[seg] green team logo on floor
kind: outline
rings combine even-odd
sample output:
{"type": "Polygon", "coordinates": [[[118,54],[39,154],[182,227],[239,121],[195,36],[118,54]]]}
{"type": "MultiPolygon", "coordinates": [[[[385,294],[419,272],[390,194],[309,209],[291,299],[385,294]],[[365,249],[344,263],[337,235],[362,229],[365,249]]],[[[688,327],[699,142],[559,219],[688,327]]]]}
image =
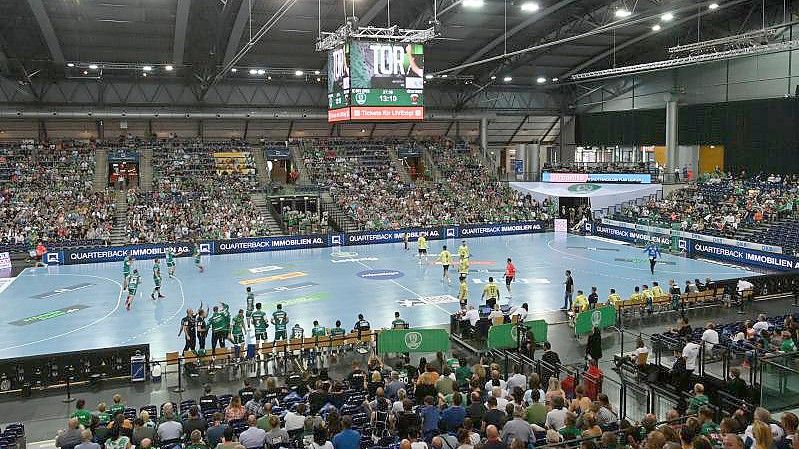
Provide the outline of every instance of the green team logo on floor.
{"type": "Polygon", "coordinates": [[[421,347],[423,340],[421,333],[417,332],[407,332],[404,337],[404,342],[408,349],[413,350],[417,349],[417,348],[421,347]]]}
{"type": "Polygon", "coordinates": [[[587,194],[599,190],[602,186],[595,184],[591,184],[588,183],[584,184],[576,184],[568,187],[568,191],[579,194],[587,194]]]}

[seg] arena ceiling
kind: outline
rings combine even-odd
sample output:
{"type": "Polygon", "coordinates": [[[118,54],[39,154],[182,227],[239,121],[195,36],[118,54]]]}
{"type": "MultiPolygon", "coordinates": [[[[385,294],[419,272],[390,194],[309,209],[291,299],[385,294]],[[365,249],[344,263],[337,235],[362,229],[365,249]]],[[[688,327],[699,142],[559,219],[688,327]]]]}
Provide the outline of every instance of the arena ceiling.
{"type": "MultiPolygon", "coordinates": [[[[492,75],[513,77],[513,83],[535,85],[537,77],[556,78],[574,71],[607,67],[613,64],[664,57],[664,47],[696,38],[697,15],[702,38],[716,37],[760,27],[763,4],[770,20],[783,18],[783,1],[718,0],[720,8],[711,12],[707,7],[713,1],[677,0],[535,0],[540,9],[525,13],[521,7],[528,0],[484,0],[484,7],[468,8],[459,0],[436,0],[441,36],[430,43],[425,56],[427,71],[439,72],[522,49],[594,31],[615,21],[622,27],[523,54],[447,72],[475,77],[475,81],[485,81],[492,75]],[[661,13],[676,10],[675,18],[655,34],[651,28],[661,13]],[[623,20],[613,14],[621,7],[634,13],[623,20]]],[[[153,73],[149,76],[181,76],[190,81],[213,76],[249,39],[251,24],[254,32],[274,16],[283,0],[21,0],[0,2],[0,70],[13,76],[82,76],[82,70],[67,70],[66,63],[96,63],[105,68],[103,76],[142,76],[141,65],[171,64],[177,68],[173,73],[153,73]]],[[[255,44],[238,65],[276,70],[324,70],[326,56],[313,50],[319,29],[332,32],[353,9],[361,25],[387,26],[390,9],[390,24],[408,28],[424,28],[433,18],[433,0],[298,0],[263,38],[255,44]]],[[[246,70],[225,76],[248,76],[246,70]]]]}
{"type": "MultiPolygon", "coordinates": [[[[73,122],[65,123],[54,115],[41,122],[43,127],[65,127],[59,134],[84,136],[95,133],[91,110],[95,106],[139,109],[156,117],[170,106],[185,111],[213,113],[222,109],[280,108],[323,109],[325,101],[324,80],[316,81],[316,69],[324,76],[326,56],[314,50],[319,31],[334,31],[354,11],[361,25],[426,28],[433,19],[433,0],[18,0],[0,2],[0,104],[10,116],[21,118],[2,124],[7,137],[17,125],[21,136],[31,132],[19,111],[36,109],[41,113],[72,107],[73,122]],[[285,3],[292,6],[236,64],[237,72],[221,70],[250,41],[250,35],[275,18],[276,11],[285,3]],[[263,75],[250,76],[249,69],[264,69],[263,75]],[[297,78],[294,71],[302,69],[305,75],[297,78]],[[82,112],[84,120],[73,120],[82,112]]],[[[710,10],[711,0],[536,0],[538,11],[521,11],[526,0],[485,0],[481,8],[468,8],[462,0],[435,0],[440,36],[426,45],[425,70],[437,76],[427,83],[434,110],[467,112],[468,118],[433,119],[431,123],[341,127],[336,131],[347,135],[476,134],[474,113],[499,112],[488,124],[491,145],[554,141],[560,133],[560,114],[567,114],[569,101],[594,86],[582,87],[561,83],[567,74],[665,58],[668,46],[731,35],[794,19],[799,0],[716,0],[720,7],[710,10]],[[660,15],[674,11],[673,20],[662,23],[660,15]],[[627,8],[632,15],[620,19],[615,12],[627,8]],[[662,24],[659,32],[652,31],[653,24],[662,24]]],[[[333,130],[321,119],[301,126],[275,120],[263,125],[265,136],[323,135],[333,130]]],[[[239,135],[241,129],[256,121],[240,119],[204,125],[218,136],[239,135]]],[[[194,132],[195,125],[131,119],[124,123],[157,133],[159,125],[194,132]]]]}

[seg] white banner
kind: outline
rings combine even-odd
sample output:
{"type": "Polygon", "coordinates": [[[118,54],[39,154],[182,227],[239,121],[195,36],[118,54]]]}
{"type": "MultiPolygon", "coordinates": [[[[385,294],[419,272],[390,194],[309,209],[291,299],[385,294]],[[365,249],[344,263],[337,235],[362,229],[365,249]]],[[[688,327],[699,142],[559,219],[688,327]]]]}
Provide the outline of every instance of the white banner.
{"type": "Polygon", "coordinates": [[[554,222],[554,230],[555,234],[567,234],[568,232],[568,221],[565,219],[555,219],[554,222]]]}
{"type": "Polygon", "coordinates": [[[700,234],[645,225],[629,223],[605,218],[603,218],[602,223],[607,225],[621,227],[655,234],[688,239],[750,249],[781,254],[783,251],[781,247],[772,245],[761,244],[700,234]]]}
{"type": "Polygon", "coordinates": [[[8,269],[12,268],[11,260],[9,252],[0,252],[0,269],[8,269]]]}

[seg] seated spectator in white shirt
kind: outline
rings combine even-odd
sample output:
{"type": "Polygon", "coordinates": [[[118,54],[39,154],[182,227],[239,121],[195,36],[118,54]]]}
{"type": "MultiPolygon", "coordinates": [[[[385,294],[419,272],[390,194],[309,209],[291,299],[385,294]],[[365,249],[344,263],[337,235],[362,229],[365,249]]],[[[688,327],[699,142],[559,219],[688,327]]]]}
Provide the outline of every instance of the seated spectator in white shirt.
{"type": "Polygon", "coordinates": [[[756,334],[759,335],[764,331],[768,331],[771,325],[766,320],[765,314],[760,314],[758,317],[758,321],[752,326],[756,334]]]}
{"type": "Polygon", "coordinates": [[[712,322],[708,322],[706,326],[705,330],[702,335],[701,339],[704,343],[706,353],[712,351],[715,346],[719,343],[719,333],[715,330],[715,326],[712,322]]]}
{"type": "Polygon", "coordinates": [[[285,427],[286,432],[303,429],[306,417],[304,416],[305,410],[305,404],[301,403],[296,406],[296,412],[288,411],[284,417],[285,427]]]}

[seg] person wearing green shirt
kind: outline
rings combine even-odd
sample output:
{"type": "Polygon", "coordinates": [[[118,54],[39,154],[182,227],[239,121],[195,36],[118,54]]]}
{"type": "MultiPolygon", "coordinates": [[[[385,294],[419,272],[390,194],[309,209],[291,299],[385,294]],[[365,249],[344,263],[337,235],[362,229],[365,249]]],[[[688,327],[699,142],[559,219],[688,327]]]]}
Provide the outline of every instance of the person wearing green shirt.
{"type": "Polygon", "coordinates": [[[688,414],[695,414],[701,407],[705,406],[709,403],[709,399],[704,393],[704,387],[701,383],[697,383],[694,387],[694,393],[693,397],[689,401],[687,410],[688,414]]]}
{"type": "Polygon", "coordinates": [[[129,310],[131,309],[132,302],[136,295],[137,290],[140,280],[138,270],[134,269],[128,280],[127,288],[128,294],[126,301],[126,309],[129,310]]]}
{"type": "Polygon", "coordinates": [[[786,331],[782,331],[782,341],[780,347],[780,352],[796,352],[796,347],[795,342],[791,336],[790,332],[786,331]]]}
{"type": "Polygon", "coordinates": [[[134,261],[133,256],[128,256],[123,262],[123,289],[126,289],[131,273],[134,261]]]}
{"type": "Polygon", "coordinates": [[[313,321],[312,336],[313,337],[322,337],[327,335],[327,329],[323,326],[319,325],[319,321],[315,320],[313,321]]]}
{"type": "Polygon", "coordinates": [[[534,424],[542,427],[545,426],[546,421],[547,409],[546,404],[540,401],[540,392],[537,388],[530,391],[532,403],[527,407],[525,420],[530,424],[534,424]]]}
{"type": "Polygon", "coordinates": [[[122,401],[122,397],[118,394],[116,394],[112,397],[113,403],[109,409],[112,419],[119,413],[124,413],[125,405],[122,401]]]}
{"type": "Polygon", "coordinates": [[[265,312],[263,312],[261,303],[255,304],[255,310],[251,314],[251,318],[255,331],[256,343],[267,340],[267,328],[269,324],[265,318],[265,312]]]}
{"type": "Polygon", "coordinates": [[[154,300],[156,299],[156,292],[159,298],[164,298],[165,296],[161,294],[161,289],[162,279],[160,269],[160,260],[156,258],[154,261],[153,270],[153,276],[154,288],[151,294],[151,299],[154,300]]]}
{"type": "Polygon", "coordinates": [[[174,277],[175,271],[175,264],[174,255],[175,255],[174,251],[171,247],[167,247],[165,251],[166,262],[168,270],[169,277],[174,277]]]}
{"type": "Polygon", "coordinates": [[[280,340],[287,340],[287,333],[286,331],[288,322],[288,318],[286,312],[282,310],[282,304],[277,304],[276,309],[272,316],[272,323],[275,327],[275,341],[280,340]]]}
{"type": "Polygon", "coordinates": [[[204,272],[204,267],[201,262],[201,254],[198,243],[195,243],[193,251],[194,264],[200,273],[204,272]]]}
{"type": "Polygon", "coordinates": [[[392,329],[407,329],[408,327],[408,323],[404,320],[400,318],[400,314],[397,310],[394,314],[394,319],[391,324],[392,325],[392,329]]]}
{"type": "Polygon", "coordinates": [[[225,341],[228,335],[229,317],[225,310],[220,310],[220,306],[213,306],[213,312],[208,321],[211,328],[212,336],[211,344],[212,346],[212,355],[215,355],[215,350],[218,343],[220,348],[225,348],[225,341]]]}
{"type": "Polygon", "coordinates": [[[85,409],[85,400],[79,399],[76,403],[76,409],[70,416],[70,418],[77,418],[79,423],[87,429],[91,424],[92,416],[91,412],[85,409]]]}
{"type": "Polygon", "coordinates": [[[101,426],[104,426],[110,423],[112,416],[107,410],[106,403],[100,402],[98,405],[96,415],[101,426]]]}
{"type": "Polygon", "coordinates": [[[233,317],[232,322],[232,340],[234,345],[240,345],[244,343],[244,335],[245,319],[244,310],[240,309],[237,315],[233,317]]]}

